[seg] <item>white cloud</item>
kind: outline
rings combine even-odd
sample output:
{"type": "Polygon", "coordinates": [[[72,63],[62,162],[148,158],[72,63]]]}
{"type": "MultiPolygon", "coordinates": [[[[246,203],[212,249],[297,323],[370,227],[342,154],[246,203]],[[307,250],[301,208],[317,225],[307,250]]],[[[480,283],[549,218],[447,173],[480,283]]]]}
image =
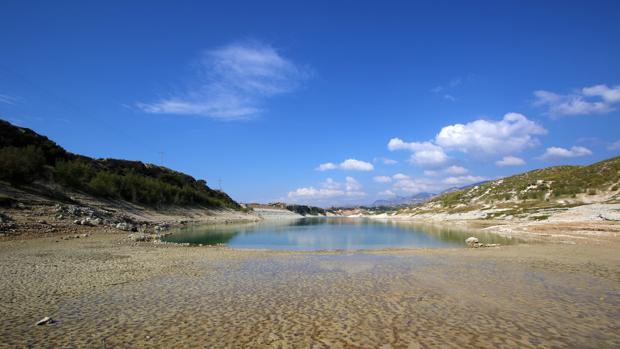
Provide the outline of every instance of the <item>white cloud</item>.
{"type": "Polygon", "coordinates": [[[513,156],[505,156],[500,160],[496,161],[495,164],[500,167],[519,166],[525,165],[525,161],[521,158],[513,156]]]}
{"type": "Polygon", "coordinates": [[[392,159],[380,157],[377,157],[373,159],[374,164],[375,163],[381,163],[385,165],[394,165],[398,163],[398,161],[392,159]]]}
{"type": "Polygon", "coordinates": [[[581,146],[574,146],[569,149],[564,148],[560,147],[551,147],[547,148],[543,154],[537,158],[543,160],[549,160],[563,158],[567,158],[578,157],[590,155],[593,153],[589,149],[581,146]]]}
{"type": "Polygon", "coordinates": [[[469,170],[463,167],[454,165],[445,169],[444,172],[448,174],[455,175],[460,175],[465,174],[469,172],[469,170]]]}
{"type": "Polygon", "coordinates": [[[468,176],[456,176],[445,178],[443,181],[443,183],[455,186],[459,186],[464,185],[471,184],[479,182],[486,180],[486,177],[478,176],[466,175],[468,176]]]}
{"type": "Polygon", "coordinates": [[[596,86],[587,87],[582,89],[583,94],[587,96],[596,96],[600,97],[605,101],[611,103],[616,103],[620,102],[620,84],[610,88],[606,84],[595,85],[596,86]]]}
{"type": "Polygon", "coordinates": [[[387,176],[376,176],[372,178],[375,182],[382,183],[388,183],[392,181],[391,177],[387,176]]]}
{"type": "Polygon", "coordinates": [[[535,136],[546,134],[547,131],[539,124],[526,118],[524,115],[516,113],[509,113],[504,116],[502,120],[497,121],[480,119],[466,124],[456,124],[444,127],[441,130],[436,136],[435,141],[438,145],[448,150],[454,150],[476,155],[499,155],[518,152],[522,151],[528,148],[536,146],[539,142],[535,136]]]}
{"type": "Polygon", "coordinates": [[[424,179],[415,179],[405,176],[405,178],[398,179],[394,185],[394,189],[403,191],[412,194],[423,192],[431,192],[437,189],[436,185],[432,182],[424,179]]]}
{"type": "Polygon", "coordinates": [[[354,159],[347,159],[340,164],[340,168],[344,170],[370,171],[374,170],[374,166],[370,163],[367,162],[354,159]]]}
{"type": "Polygon", "coordinates": [[[620,150],[620,140],[617,141],[611,144],[607,147],[609,151],[610,150],[620,150]]]}
{"type": "Polygon", "coordinates": [[[323,188],[317,189],[313,187],[302,187],[288,193],[288,197],[292,199],[324,199],[336,197],[344,195],[344,193],[342,190],[332,189],[323,188]]]}
{"type": "Polygon", "coordinates": [[[444,163],[448,160],[448,156],[441,147],[429,142],[405,142],[399,138],[391,138],[388,144],[388,148],[390,151],[401,150],[407,150],[413,152],[409,160],[411,163],[424,166],[425,165],[436,166],[444,163]]]}
{"type": "Polygon", "coordinates": [[[324,171],[336,169],[339,167],[335,164],[330,162],[322,164],[320,164],[315,170],[320,171],[324,171]]]}
{"type": "Polygon", "coordinates": [[[611,88],[603,84],[587,87],[569,94],[558,94],[550,91],[540,90],[534,92],[535,99],[534,106],[543,106],[548,108],[547,113],[552,117],[575,115],[602,114],[614,111],[613,104],[620,102],[620,84],[611,88]],[[593,97],[599,100],[592,100],[593,97]]]}
{"type": "Polygon", "coordinates": [[[137,107],[147,113],[168,114],[196,115],[228,120],[246,118],[254,116],[262,111],[262,105],[267,98],[291,92],[295,90],[303,80],[309,77],[309,70],[297,65],[284,57],[271,46],[258,42],[236,43],[213,50],[204,51],[196,66],[194,81],[183,93],[172,95],[151,103],[136,103],[137,107]]]}
{"type": "Polygon", "coordinates": [[[346,176],[344,185],[328,177],[319,188],[312,187],[301,187],[289,192],[287,196],[291,201],[303,201],[310,202],[312,201],[339,200],[350,198],[358,198],[368,195],[362,191],[362,186],[354,177],[346,176]]]}
{"type": "Polygon", "coordinates": [[[367,171],[373,171],[374,167],[371,163],[359,160],[353,159],[347,159],[337,165],[330,162],[322,164],[315,168],[315,170],[320,171],[324,171],[338,169],[344,170],[367,171]]]}
{"type": "Polygon", "coordinates": [[[410,176],[400,173],[396,173],[398,174],[393,175],[393,177],[395,180],[399,180],[408,179],[410,178],[410,176]]]}

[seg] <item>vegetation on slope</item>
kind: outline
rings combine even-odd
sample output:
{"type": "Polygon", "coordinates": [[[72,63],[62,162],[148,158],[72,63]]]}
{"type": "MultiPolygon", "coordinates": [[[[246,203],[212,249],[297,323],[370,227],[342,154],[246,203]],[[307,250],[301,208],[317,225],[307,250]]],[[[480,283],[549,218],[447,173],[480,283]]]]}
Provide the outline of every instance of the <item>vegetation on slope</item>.
{"type": "Polygon", "coordinates": [[[491,205],[501,208],[503,204],[514,208],[514,203],[518,203],[523,210],[556,206],[555,202],[562,201],[566,204],[579,196],[590,196],[605,193],[618,193],[620,180],[620,157],[616,157],[587,166],[559,166],[536,170],[489,182],[462,190],[441,195],[431,200],[428,205],[436,206],[453,211],[460,209],[473,209],[491,205]]]}
{"type": "Polygon", "coordinates": [[[85,192],[98,197],[121,199],[136,203],[157,207],[172,205],[191,205],[240,209],[241,207],[225,193],[209,188],[204,180],[197,180],[188,175],[162,167],[135,161],[108,159],[95,159],[70,153],[47,138],[37,134],[31,130],[14,126],[0,119],[0,180],[8,182],[16,186],[25,186],[37,180],[54,184],[59,184],[66,188],[85,192]]]}

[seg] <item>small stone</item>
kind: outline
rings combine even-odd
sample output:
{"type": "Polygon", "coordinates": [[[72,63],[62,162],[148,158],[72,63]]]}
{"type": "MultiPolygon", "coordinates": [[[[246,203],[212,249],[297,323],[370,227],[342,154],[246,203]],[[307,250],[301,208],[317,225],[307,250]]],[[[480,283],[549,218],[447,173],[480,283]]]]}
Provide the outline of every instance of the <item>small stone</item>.
{"type": "Polygon", "coordinates": [[[49,324],[55,323],[54,322],[54,320],[50,317],[44,317],[44,318],[40,320],[35,324],[38,326],[49,324]]]}

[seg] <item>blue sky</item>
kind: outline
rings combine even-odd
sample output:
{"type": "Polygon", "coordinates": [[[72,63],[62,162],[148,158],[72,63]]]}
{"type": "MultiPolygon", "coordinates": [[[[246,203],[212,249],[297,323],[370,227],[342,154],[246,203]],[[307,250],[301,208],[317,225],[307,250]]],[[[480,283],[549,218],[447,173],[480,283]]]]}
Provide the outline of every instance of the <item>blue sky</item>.
{"type": "Polygon", "coordinates": [[[558,164],[587,164],[620,154],[620,20],[620,4],[616,1],[446,1],[411,4],[407,2],[262,2],[229,2],[225,4],[179,1],[36,2],[4,0],[0,6],[0,117],[46,135],[70,151],[95,157],[115,157],[159,163],[162,151],[164,165],[203,179],[216,188],[221,178],[223,189],[239,201],[287,201],[322,205],[371,202],[376,199],[442,189],[558,164]]]}

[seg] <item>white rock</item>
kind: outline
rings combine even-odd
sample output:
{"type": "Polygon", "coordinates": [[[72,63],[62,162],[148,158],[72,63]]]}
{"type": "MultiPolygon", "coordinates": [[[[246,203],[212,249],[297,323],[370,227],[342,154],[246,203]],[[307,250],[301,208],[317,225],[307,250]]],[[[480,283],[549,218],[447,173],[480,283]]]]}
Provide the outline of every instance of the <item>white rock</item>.
{"type": "Polygon", "coordinates": [[[470,237],[465,240],[465,241],[467,245],[471,247],[475,246],[479,244],[479,242],[478,238],[474,237],[470,237]]]}
{"type": "Polygon", "coordinates": [[[44,317],[44,318],[40,320],[35,324],[38,326],[44,325],[46,324],[50,324],[54,322],[54,320],[50,317],[44,317]]]}

